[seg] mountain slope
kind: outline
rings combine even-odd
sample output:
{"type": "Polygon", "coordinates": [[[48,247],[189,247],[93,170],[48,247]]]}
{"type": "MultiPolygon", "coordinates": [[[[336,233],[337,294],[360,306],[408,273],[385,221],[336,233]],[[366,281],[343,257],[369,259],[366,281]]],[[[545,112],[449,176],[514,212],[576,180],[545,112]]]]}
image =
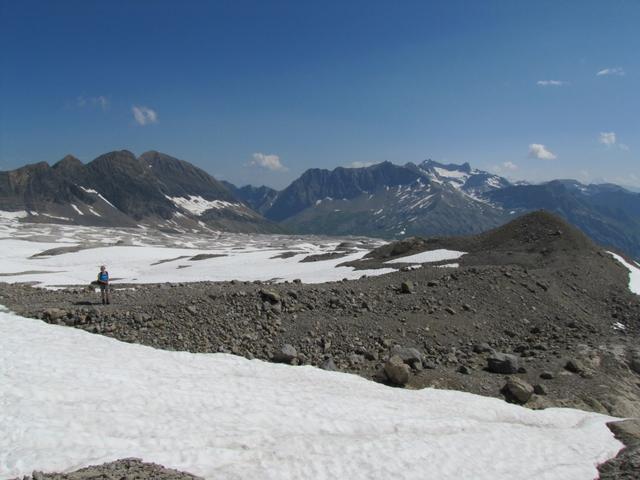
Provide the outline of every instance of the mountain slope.
{"type": "Polygon", "coordinates": [[[192,229],[211,228],[228,231],[251,232],[278,232],[282,229],[238,201],[222,184],[202,170],[188,163],[158,152],[149,152],[137,157],[127,150],[106,153],[85,165],[76,158],[68,156],[50,167],[47,163],[29,165],[10,172],[0,172],[0,210],[25,210],[28,214],[27,221],[44,222],[58,222],[87,225],[110,226],[135,226],[140,223],[171,229],[192,229]]]}
{"type": "Polygon", "coordinates": [[[485,172],[473,169],[467,164],[461,166],[441,164],[428,160],[419,165],[409,164],[400,166],[387,162],[363,168],[338,168],[332,171],[315,169],[306,172],[278,195],[272,207],[265,211],[265,216],[301,233],[347,234],[370,235],[386,238],[392,238],[401,235],[446,235],[477,233],[502,223],[510,217],[503,210],[488,203],[481,195],[496,188],[509,184],[507,180],[485,172]]]}
{"type": "Polygon", "coordinates": [[[250,207],[255,211],[259,213],[264,214],[273,204],[278,195],[278,191],[269,187],[265,186],[256,187],[251,185],[246,185],[242,187],[237,187],[230,182],[222,181],[221,183],[233,194],[236,199],[241,201],[250,207]]]}

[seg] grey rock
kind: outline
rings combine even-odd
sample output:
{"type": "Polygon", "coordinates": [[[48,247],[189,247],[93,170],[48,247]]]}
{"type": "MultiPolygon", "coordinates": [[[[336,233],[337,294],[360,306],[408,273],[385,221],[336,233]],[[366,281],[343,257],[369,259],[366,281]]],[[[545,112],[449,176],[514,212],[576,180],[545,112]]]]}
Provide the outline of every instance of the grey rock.
{"type": "Polygon", "coordinates": [[[473,351],[476,353],[486,353],[494,351],[488,343],[481,343],[479,344],[475,344],[473,347],[473,351]]]}
{"type": "Polygon", "coordinates": [[[534,387],[524,380],[518,377],[510,377],[504,387],[503,391],[506,397],[511,400],[521,404],[525,404],[530,399],[534,392],[534,387]]]}
{"type": "Polygon", "coordinates": [[[333,359],[334,358],[327,358],[321,363],[320,368],[324,370],[331,371],[337,371],[338,369],[333,359]]]}
{"type": "Polygon", "coordinates": [[[293,346],[289,344],[285,344],[279,351],[275,353],[273,357],[273,361],[283,363],[292,363],[297,357],[297,350],[293,346]]]}
{"type": "Polygon", "coordinates": [[[272,304],[280,303],[281,299],[280,295],[276,292],[271,290],[265,290],[263,289],[259,291],[262,301],[266,301],[272,304]]]}
{"type": "Polygon", "coordinates": [[[391,355],[400,357],[405,363],[410,364],[417,362],[422,362],[422,355],[420,351],[415,348],[408,347],[404,347],[396,345],[391,351],[391,355]]]}
{"type": "Polygon", "coordinates": [[[384,371],[388,380],[393,384],[399,386],[403,386],[408,383],[410,376],[410,369],[398,355],[393,355],[385,364],[384,371]]]}
{"type": "Polygon", "coordinates": [[[518,372],[519,368],[519,360],[517,356],[509,354],[499,353],[495,353],[487,359],[488,364],[487,367],[489,372],[503,374],[513,374],[518,372]]]}
{"type": "Polygon", "coordinates": [[[537,395],[547,395],[547,390],[545,386],[541,384],[537,384],[533,386],[534,390],[534,393],[537,395]]]}
{"type": "Polygon", "coordinates": [[[403,281],[400,286],[400,292],[404,294],[409,294],[413,293],[414,289],[414,284],[410,281],[403,281]]]}

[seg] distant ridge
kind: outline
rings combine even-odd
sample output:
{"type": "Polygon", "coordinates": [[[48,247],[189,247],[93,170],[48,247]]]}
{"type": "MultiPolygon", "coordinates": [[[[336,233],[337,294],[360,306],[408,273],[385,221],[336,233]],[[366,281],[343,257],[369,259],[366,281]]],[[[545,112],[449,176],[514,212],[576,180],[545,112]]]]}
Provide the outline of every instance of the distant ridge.
{"type": "Polygon", "coordinates": [[[273,233],[283,230],[242,203],[223,185],[207,173],[189,163],[155,151],[147,152],[138,157],[126,150],[105,153],[85,165],[73,156],[67,155],[51,167],[44,162],[0,173],[0,210],[27,212],[25,221],[84,225],[133,227],[143,224],[176,231],[197,230],[212,230],[273,233]]]}

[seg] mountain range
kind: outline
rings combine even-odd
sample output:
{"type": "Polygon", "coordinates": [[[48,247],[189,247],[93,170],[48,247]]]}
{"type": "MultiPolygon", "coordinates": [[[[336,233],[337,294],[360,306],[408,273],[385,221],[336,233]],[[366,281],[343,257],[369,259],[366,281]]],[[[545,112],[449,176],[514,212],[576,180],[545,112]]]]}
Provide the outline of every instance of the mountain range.
{"type": "Polygon", "coordinates": [[[585,185],[574,180],[556,180],[540,184],[514,183],[500,176],[473,168],[468,164],[444,164],[430,160],[402,165],[385,162],[362,168],[309,169],[280,192],[265,186],[237,186],[214,178],[192,164],[155,151],[146,152],[138,157],[125,150],[105,154],[86,164],[69,155],[53,165],[39,163],[0,173],[0,210],[28,212],[25,221],[127,226],[150,225],[169,230],[202,229],[247,232],[347,235],[363,235],[389,239],[411,236],[447,236],[478,233],[503,224],[524,213],[542,209],[557,213],[601,244],[640,260],[640,194],[613,184],[585,185]]]}
{"type": "Polygon", "coordinates": [[[243,232],[281,232],[281,227],[267,220],[240,201],[221,183],[204,171],[189,163],[155,151],[146,152],[138,157],[126,150],[107,153],[86,164],[72,156],[67,156],[52,166],[42,162],[6,172],[0,172],[0,210],[25,211],[29,222],[50,222],[86,225],[135,227],[148,225],[167,230],[180,231],[187,229],[208,229],[243,232]]]}

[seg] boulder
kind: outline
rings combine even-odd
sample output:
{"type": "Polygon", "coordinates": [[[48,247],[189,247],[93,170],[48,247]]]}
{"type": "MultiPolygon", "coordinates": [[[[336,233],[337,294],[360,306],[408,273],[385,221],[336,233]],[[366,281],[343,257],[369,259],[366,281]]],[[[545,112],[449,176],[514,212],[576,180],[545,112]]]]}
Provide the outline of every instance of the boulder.
{"type": "Polygon", "coordinates": [[[397,356],[401,358],[403,362],[410,365],[416,363],[422,363],[422,355],[420,351],[415,348],[407,347],[403,347],[396,344],[391,351],[391,356],[397,356]]]}
{"type": "Polygon", "coordinates": [[[329,371],[337,371],[338,369],[334,362],[333,358],[330,357],[323,361],[320,366],[321,369],[329,371]]]}
{"type": "Polygon", "coordinates": [[[283,363],[292,363],[297,357],[297,351],[293,346],[289,344],[284,344],[280,350],[275,353],[272,359],[276,362],[283,363]]]}
{"type": "Polygon", "coordinates": [[[476,353],[486,353],[493,352],[493,350],[489,344],[487,343],[478,343],[480,344],[475,344],[473,347],[473,351],[476,353]]]}
{"type": "Polygon", "coordinates": [[[517,377],[510,377],[503,388],[503,392],[508,399],[520,404],[525,404],[530,399],[534,392],[534,387],[524,380],[517,377]]]}
{"type": "Polygon", "coordinates": [[[44,320],[45,319],[51,321],[56,321],[61,319],[67,315],[67,311],[57,308],[47,308],[42,312],[44,320]]]}
{"type": "Polygon", "coordinates": [[[513,374],[518,372],[519,368],[519,360],[517,356],[509,354],[499,353],[495,353],[488,358],[488,371],[492,373],[507,374],[513,374]]]}
{"type": "Polygon", "coordinates": [[[393,384],[399,386],[403,386],[408,383],[410,375],[410,369],[398,355],[394,355],[385,363],[384,370],[387,379],[393,384]]]}
{"type": "Polygon", "coordinates": [[[281,297],[278,293],[271,290],[265,290],[263,289],[259,291],[262,301],[266,301],[272,304],[275,304],[280,302],[281,301],[281,297]]]}
{"type": "Polygon", "coordinates": [[[577,359],[569,359],[565,365],[565,369],[570,372],[579,375],[583,377],[589,377],[592,373],[591,369],[586,366],[583,362],[577,359]]]}
{"type": "Polygon", "coordinates": [[[404,294],[409,294],[413,293],[414,289],[414,284],[410,281],[403,281],[400,286],[400,292],[404,294]]]}

